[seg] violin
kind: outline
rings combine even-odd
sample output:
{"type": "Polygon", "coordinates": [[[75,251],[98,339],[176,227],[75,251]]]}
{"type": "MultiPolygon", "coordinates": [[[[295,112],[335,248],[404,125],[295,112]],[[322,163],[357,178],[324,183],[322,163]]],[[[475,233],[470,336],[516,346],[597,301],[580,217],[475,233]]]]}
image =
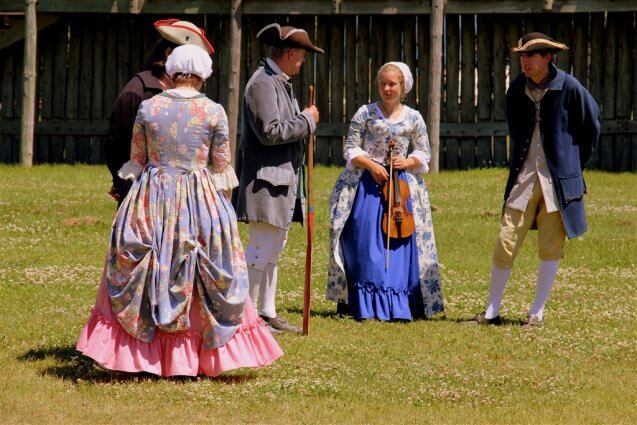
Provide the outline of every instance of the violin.
{"type": "Polygon", "coordinates": [[[410,190],[407,182],[399,178],[399,170],[393,169],[393,162],[395,154],[396,143],[393,139],[389,144],[388,157],[390,169],[389,174],[389,178],[384,184],[382,190],[383,197],[387,207],[383,216],[381,225],[383,233],[387,236],[387,240],[405,238],[411,236],[415,230],[415,225],[413,212],[408,210],[406,206],[410,197],[410,190]]]}

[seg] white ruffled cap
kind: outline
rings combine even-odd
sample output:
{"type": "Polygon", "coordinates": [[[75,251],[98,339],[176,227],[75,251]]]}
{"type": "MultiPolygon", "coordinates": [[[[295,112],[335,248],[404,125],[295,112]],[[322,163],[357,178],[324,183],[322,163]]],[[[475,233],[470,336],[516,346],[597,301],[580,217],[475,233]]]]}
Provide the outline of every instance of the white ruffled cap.
{"type": "Polygon", "coordinates": [[[174,48],[171,54],[169,55],[165,66],[167,74],[172,78],[174,74],[179,73],[196,75],[205,80],[212,74],[212,60],[207,52],[199,46],[193,45],[183,45],[174,48]]]}
{"type": "Polygon", "coordinates": [[[404,81],[405,90],[405,94],[409,93],[413,87],[413,82],[414,82],[412,74],[407,64],[402,62],[392,61],[393,62],[388,62],[383,65],[379,70],[379,75],[382,70],[388,65],[393,65],[399,68],[399,69],[403,75],[404,81]]]}

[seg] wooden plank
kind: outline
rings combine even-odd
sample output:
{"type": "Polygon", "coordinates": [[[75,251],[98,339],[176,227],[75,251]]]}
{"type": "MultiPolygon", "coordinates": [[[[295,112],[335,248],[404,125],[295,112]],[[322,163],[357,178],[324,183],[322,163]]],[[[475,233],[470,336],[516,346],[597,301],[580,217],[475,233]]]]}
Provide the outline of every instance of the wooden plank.
{"type": "Polygon", "coordinates": [[[357,75],[356,62],[357,57],[355,53],[357,48],[356,41],[356,16],[350,16],[345,18],[345,47],[347,54],[346,53],[345,63],[344,86],[346,103],[345,116],[345,120],[350,120],[358,108],[356,99],[357,89],[357,83],[356,79],[357,75]]]}
{"type": "MultiPolygon", "coordinates": [[[[377,83],[377,74],[380,67],[384,64],[385,52],[385,40],[384,33],[386,18],[382,16],[372,16],[370,32],[371,46],[370,45],[371,65],[371,78],[373,86],[376,87],[377,83]]],[[[370,97],[373,100],[379,100],[377,90],[371,90],[370,97]]]]}
{"type": "MultiPolygon", "coordinates": [[[[231,50],[227,48],[220,48],[219,61],[220,59],[219,79],[218,102],[221,103],[225,110],[228,111],[229,91],[228,84],[231,71],[230,56],[231,50]]],[[[225,16],[221,21],[221,29],[219,42],[219,46],[229,46],[230,42],[230,20],[225,16]]]]}
{"type": "MultiPolygon", "coordinates": [[[[329,63],[332,52],[326,51],[325,55],[318,55],[316,69],[317,73],[316,80],[315,103],[319,111],[320,119],[323,123],[329,121],[329,100],[329,82],[330,68],[329,63]]],[[[323,164],[329,164],[330,144],[330,138],[317,136],[315,140],[315,146],[314,159],[316,163],[323,164]]],[[[321,47],[330,45],[329,43],[330,19],[326,17],[318,17],[317,26],[316,44],[321,47]]]]}
{"type": "MultiPolygon", "coordinates": [[[[491,95],[493,91],[492,80],[491,76],[492,70],[492,59],[490,54],[493,50],[492,24],[493,19],[485,15],[480,15],[477,19],[477,45],[478,99],[478,115],[477,117],[479,122],[490,122],[492,118],[492,106],[491,95]]],[[[487,167],[492,165],[491,137],[479,137],[477,140],[477,167],[487,167]]]]}
{"type": "Polygon", "coordinates": [[[356,45],[356,110],[361,106],[367,104],[370,100],[370,90],[375,90],[375,85],[372,81],[370,85],[370,16],[363,15],[358,17],[358,29],[356,45]]]}
{"type": "Polygon", "coordinates": [[[418,91],[418,108],[423,116],[428,118],[429,114],[428,95],[429,90],[428,69],[430,58],[430,24],[427,16],[419,16],[417,24],[418,47],[417,87],[418,91]]]}
{"type": "MultiPolygon", "coordinates": [[[[417,57],[416,50],[417,46],[416,17],[405,17],[403,25],[403,60],[409,67],[412,73],[413,78],[416,79],[417,57]]],[[[414,85],[407,96],[406,102],[411,108],[416,108],[417,104],[417,92],[416,81],[414,81],[414,85]]]]}
{"type": "MultiPolygon", "coordinates": [[[[344,14],[355,15],[364,13],[375,14],[430,14],[429,1],[397,0],[390,2],[379,0],[344,0],[336,9],[332,1],[300,0],[281,0],[276,3],[278,9],[294,15],[302,14],[319,15],[344,14]]],[[[145,1],[137,0],[138,6],[134,13],[161,14],[229,14],[227,0],[161,0],[145,1]]],[[[492,14],[497,13],[537,13],[544,12],[544,2],[536,0],[495,0],[478,2],[474,0],[447,0],[448,13],[492,14]]],[[[45,0],[38,7],[39,12],[121,13],[126,14],[131,13],[130,0],[84,0],[80,2],[76,0],[45,0]]],[[[554,4],[552,13],[600,12],[607,11],[622,12],[635,10],[634,0],[564,0],[554,4]]],[[[273,7],[271,0],[251,0],[246,2],[245,14],[271,14],[273,7]]],[[[6,12],[22,12],[24,7],[23,0],[4,0],[2,9],[6,12]]]]}
{"type": "MultiPolygon", "coordinates": [[[[602,119],[614,119],[616,116],[616,104],[615,100],[617,85],[617,36],[618,30],[617,25],[618,15],[612,14],[608,14],[604,37],[604,58],[602,112],[602,119]]],[[[617,168],[614,162],[614,151],[615,136],[602,136],[599,141],[600,145],[600,167],[605,170],[616,170],[617,168]]]]}
{"type": "MultiPolygon", "coordinates": [[[[590,29],[590,55],[589,82],[590,92],[600,106],[602,105],[602,84],[603,78],[604,44],[603,38],[604,34],[604,14],[591,14],[590,29]]],[[[600,168],[600,140],[593,153],[587,167],[596,168],[600,168]]]]}
{"type": "MultiPolygon", "coordinates": [[[[459,23],[460,15],[448,14],[445,17],[446,22],[445,29],[446,51],[446,64],[444,116],[446,122],[458,122],[459,114],[458,98],[459,96],[459,81],[458,76],[459,72],[460,38],[460,27],[459,23]]],[[[439,162],[440,168],[453,169],[460,169],[459,142],[458,138],[440,138],[439,162]]]]}
{"type": "MultiPolygon", "coordinates": [[[[633,48],[631,58],[633,64],[632,81],[632,104],[633,118],[637,113],[637,66],[634,64],[637,63],[637,25],[633,25],[632,36],[631,40],[633,48]]],[[[634,172],[637,171],[637,135],[633,135],[631,138],[631,165],[630,169],[634,172]]],[[[637,18],[636,13],[633,13],[633,17],[637,18]]]]}
{"type": "Polygon", "coordinates": [[[403,17],[388,16],[384,17],[379,17],[376,23],[380,25],[384,22],[384,29],[383,33],[384,37],[384,47],[383,64],[390,61],[402,61],[402,42],[401,44],[402,32],[401,28],[402,26],[403,17]]]}
{"type": "MultiPolygon", "coordinates": [[[[80,54],[81,61],[80,68],[80,72],[82,77],[79,82],[78,116],[80,120],[87,120],[91,118],[91,110],[93,71],[94,40],[95,38],[94,23],[95,17],[84,17],[80,21],[82,31],[81,35],[80,54]]],[[[90,155],[90,137],[79,137],[77,140],[77,162],[89,163],[90,155]]]]}
{"type": "MultiPolygon", "coordinates": [[[[314,84],[314,64],[318,53],[308,52],[306,55],[306,61],[303,66],[300,78],[301,82],[301,86],[300,90],[297,94],[297,98],[299,99],[301,110],[309,104],[309,85],[314,84]]],[[[309,16],[307,17],[302,17],[299,22],[299,26],[307,31],[312,41],[316,40],[316,33],[315,16],[309,16]]]]}
{"type": "MultiPolygon", "coordinates": [[[[341,123],[344,119],[344,110],[343,105],[344,93],[343,76],[345,60],[344,39],[344,18],[340,17],[335,17],[331,19],[330,32],[330,70],[331,74],[330,83],[330,114],[329,121],[332,123],[341,123]]],[[[338,136],[331,139],[330,144],[330,165],[344,165],[343,150],[343,136],[338,136]]]]}
{"type": "Polygon", "coordinates": [[[573,43],[571,51],[573,70],[573,74],[583,86],[588,87],[588,77],[587,73],[588,69],[588,35],[589,15],[587,14],[579,13],[574,16],[573,43]]]}
{"type": "Polygon", "coordinates": [[[144,60],[146,55],[143,32],[147,28],[144,26],[145,22],[140,15],[129,16],[129,44],[130,42],[128,61],[129,65],[127,73],[124,78],[124,84],[126,84],[134,74],[141,71],[144,64],[144,60]]]}
{"type": "Polygon", "coordinates": [[[439,158],[440,146],[441,96],[442,73],[443,37],[444,11],[444,0],[431,0],[431,25],[430,29],[431,37],[430,41],[431,57],[431,62],[429,68],[429,96],[428,103],[430,104],[429,115],[427,119],[429,123],[429,139],[431,147],[430,173],[438,173],[440,168],[439,158]]]}
{"type": "Polygon", "coordinates": [[[573,46],[573,28],[572,15],[552,15],[550,20],[551,22],[551,29],[550,36],[559,41],[569,46],[569,51],[560,52],[554,56],[554,62],[557,67],[568,73],[571,73],[571,53],[573,48],[578,49],[582,47],[578,46],[573,46]]]}
{"type": "MultiPolygon", "coordinates": [[[[506,24],[502,16],[499,16],[494,18],[493,33],[493,57],[492,61],[493,83],[493,121],[500,122],[506,120],[506,100],[505,96],[506,82],[506,60],[508,56],[508,49],[506,43],[506,24]]],[[[498,166],[505,166],[508,164],[507,157],[506,137],[493,137],[493,165],[498,166]]]]}
{"type": "MultiPolygon", "coordinates": [[[[461,88],[460,121],[463,123],[474,123],[476,118],[475,95],[475,36],[474,15],[466,15],[461,15],[461,88]]],[[[476,139],[472,137],[460,139],[460,162],[464,168],[474,168],[476,165],[476,139]]]]}
{"type": "MultiPolygon", "coordinates": [[[[93,91],[91,110],[91,119],[102,119],[105,117],[104,96],[105,89],[104,85],[105,69],[106,41],[105,33],[106,27],[104,19],[95,20],[94,27],[95,40],[93,47],[93,64],[92,93],[93,91]]],[[[90,146],[89,163],[94,164],[103,162],[103,138],[98,136],[92,136],[90,140],[90,146]]],[[[113,106],[110,104],[107,110],[109,114],[113,106]]]]}
{"type": "MultiPolygon", "coordinates": [[[[230,56],[228,65],[230,69],[230,77],[228,81],[228,110],[227,108],[230,138],[230,152],[236,152],[237,144],[237,139],[241,100],[240,96],[242,89],[240,86],[241,82],[241,71],[243,46],[242,35],[242,19],[243,5],[242,0],[232,0],[231,5],[231,13],[229,18],[230,34],[230,39],[229,46],[230,56]]],[[[232,165],[236,168],[235,156],[232,156],[232,165]]]]}
{"type": "MultiPolygon", "coordinates": [[[[76,46],[69,49],[68,68],[66,91],[66,103],[65,118],[69,120],[77,120],[78,116],[79,91],[80,69],[80,56],[81,36],[82,36],[80,23],[76,20],[71,19],[69,22],[70,40],[69,38],[70,46],[76,46]]],[[[66,136],[64,140],[64,162],[71,164],[75,163],[77,159],[77,153],[76,149],[77,141],[75,136],[66,136]]]]}
{"type": "MultiPolygon", "coordinates": [[[[2,116],[0,124],[4,124],[9,120],[14,117],[14,75],[15,49],[5,49],[2,56],[3,62],[1,72],[2,79],[0,83],[2,90],[0,94],[0,101],[2,105],[0,112],[2,116]]],[[[11,162],[11,152],[13,140],[13,136],[7,135],[0,138],[0,162],[5,163],[11,162]]]]}
{"type": "MultiPolygon", "coordinates": [[[[131,47],[129,24],[130,18],[126,16],[120,16],[117,20],[118,47],[116,57],[117,55],[116,90],[118,94],[130,78],[130,59],[129,59],[131,47]]],[[[112,100],[114,102],[116,98],[112,100]]]]}
{"type": "Polygon", "coordinates": [[[513,81],[521,72],[519,56],[518,54],[512,51],[512,47],[516,46],[523,33],[522,29],[523,21],[522,16],[515,16],[508,21],[507,26],[508,45],[507,45],[509,68],[509,81],[513,81]]]}
{"type": "MultiPolygon", "coordinates": [[[[617,95],[615,99],[616,118],[622,120],[626,120],[631,118],[631,97],[630,95],[632,86],[631,77],[633,72],[632,51],[634,47],[633,43],[633,39],[630,35],[633,29],[633,15],[624,13],[626,14],[616,15],[618,30],[617,57],[618,61],[617,68],[617,95]]],[[[614,149],[614,169],[621,171],[629,171],[631,168],[631,137],[627,135],[620,135],[615,138],[614,149]]]]}
{"type": "MultiPolygon", "coordinates": [[[[65,106],[66,100],[67,64],[68,26],[68,20],[65,19],[60,25],[56,25],[54,34],[52,36],[55,42],[54,49],[53,64],[52,113],[52,118],[64,118],[66,111],[65,106]]],[[[49,157],[51,162],[58,163],[64,161],[64,156],[65,142],[63,137],[59,136],[55,136],[51,138],[49,157]]]]}
{"type": "MultiPolygon", "coordinates": [[[[38,49],[40,58],[40,100],[39,115],[42,120],[46,120],[51,119],[52,115],[53,93],[53,63],[55,44],[54,27],[51,27],[41,33],[38,49]]],[[[48,136],[43,136],[36,132],[36,161],[39,163],[51,162],[50,155],[50,146],[51,138],[48,136]]]]}

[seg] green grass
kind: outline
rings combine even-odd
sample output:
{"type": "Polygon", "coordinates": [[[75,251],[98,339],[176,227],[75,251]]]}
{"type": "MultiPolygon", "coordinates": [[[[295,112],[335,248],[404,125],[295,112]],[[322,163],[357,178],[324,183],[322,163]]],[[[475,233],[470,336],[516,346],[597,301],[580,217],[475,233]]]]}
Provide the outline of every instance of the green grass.
{"type": "MultiPolygon", "coordinates": [[[[75,342],[94,303],[115,205],[106,194],[110,182],[105,166],[39,166],[30,170],[6,166],[0,167],[0,423],[86,423],[167,421],[225,423],[637,423],[637,190],[637,174],[587,173],[589,234],[569,242],[546,313],[546,326],[527,332],[518,326],[533,299],[537,258],[535,233],[529,234],[506,292],[502,311],[508,323],[500,327],[470,327],[457,323],[480,311],[486,299],[491,252],[497,234],[501,197],[506,175],[504,170],[449,172],[427,177],[431,195],[446,305],[446,317],[406,324],[370,322],[360,323],[336,316],[334,304],[324,301],[328,243],[327,199],[339,171],[336,167],[316,169],[317,216],[313,276],[313,313],[310,338],[287,335],[276,336],[286,354],[270,368],[238,371],[216,379],[161,379],[110,373],[97,368],[74,351],[75,342]]],[[[304,230],[295,225],[281,261],[279,311],[299,325],[305,253],[304,230]]]]}

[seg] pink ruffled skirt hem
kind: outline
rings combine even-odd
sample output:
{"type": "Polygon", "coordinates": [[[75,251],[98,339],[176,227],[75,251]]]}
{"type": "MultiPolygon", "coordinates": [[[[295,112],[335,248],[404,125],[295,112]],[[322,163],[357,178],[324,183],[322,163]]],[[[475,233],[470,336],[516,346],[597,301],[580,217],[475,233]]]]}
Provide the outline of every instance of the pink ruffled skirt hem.
{"type": "Polygon", "coordinates": [[[111,314],[102,312],[98,307],[107,302],[101,287],[97,305],[82,331],[76,349],[106,369],[127,372],[145,372],[161,376],[191,376],[204,375],[215,377],[226,371],[245,367],[252,368],[264,367],[272,363],[281,356],[283,352],[263,321],[256,316],[251,300],[247,299],[243,323],[230,341],[218,349],[208,349],[203,346],[201,334],[193,330],[179,333],[166,333],[157,331],[151,343],[138,340],[126,332],[111,314]]]}

